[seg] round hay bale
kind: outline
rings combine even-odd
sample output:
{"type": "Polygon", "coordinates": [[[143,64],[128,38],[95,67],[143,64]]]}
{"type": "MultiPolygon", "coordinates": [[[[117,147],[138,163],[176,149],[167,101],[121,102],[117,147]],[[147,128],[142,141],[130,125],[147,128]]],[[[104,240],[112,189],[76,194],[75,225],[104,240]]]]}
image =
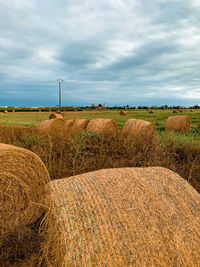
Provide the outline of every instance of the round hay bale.
{"type": "Polygon", "coordinates": [[[0,223],[1,227],[0,240],[0,247],[1,245],[2,238],[19,228],[20,228],[35,221],[41,214],[44,210],[41,205],[45,190],[45,186],[50,180],[48,172],[44,164],[37,155],[25,149],[0,143],[0,215],[0,223]]]}
{"type": "Polygon", "coordinates": [[[173,113],[179,113],[179,111],[177,110],[173,110],[173,113]]]}
{"type": "Polygon", "coordinates": [[[110,133],[117,134],[118,132],[118,127],[115,121],[111,119],[91,119],[88,124],[87,126],[87,130],[92,131],[99,133],[110,133]]]}
{"type": "Polygon", "coordinates": [[[66,120],[65,123],[65,132],[67,133],[71,133],[73,126],[73,125],[75,121],[76,120],[70,119],[68,120],[66,120]]]}
{"type": "Polygon", "coordinates": [[[52,113],[51,115],[50,113],[49,119],[51,119],[58,118],[63,119],[63,115],[62,114],[52,113]]]}
{"type": "Polygon", "coordinates": [[[3,113],[8,114],[8,111],[6,110],[4,110],[3,113]]]}
{"type": "Polygon", "coordinates": [[[62,114],[62,113],[59,109],[58,111],[57,109],[56,114],[62,114]]]}
{"type": "Polygon", "coordinates": [[[70,130],[74,136],[75,135],[78,134],[80,131],[85,130],[86,130],[87,126],[89,122],[89,120],[87,119],[75,119],[73,123],[71,124],[71,128],[70,130]]]}
{"type": "Polygon", "coordinates": [[[149,113],[152,114],[154,113],[154,110],[150,110],[149,113]]]}
{"type": "Polygon", "coordinates": [[[195,111],[191,109],[190,112],[194,112],[195,111]]]}
{"type": "Polygon", "coordinates": [[[15,110],[12,110],[12,112],[15,112],[15,110]]]}
{"type": "Polygon", "coordinates": [[[46,134],[48,134],[56,136],[63,136],[65,128],[65,120],[60,118],[56,118],[52,119],[43,121],[39,127],[40,131],[46,134]]]}
{"type": "Polygon", "coordinates": [[[179,116],[169,116],[166,122],[165,128],[166,130],[170,130],[176,132],[185,133],[185,132],[190,130],[190,121],[189,116],[185,115],[181,115],[179,116]]]}
{"type": "Polygon", "coordinates": [[[131,119],[127,120],[122,130],[122,134],[125,135],[132,135],[130,136],[145,134],[149,135],[153,135],[157,136],[156,133],[156,128],[154,123],[142,120],[136,119],[131,119]]]}
{"type": "Polygon", "coordinates": [[[125,116],[127,114],[126,111],[121,110],[119,114],[123,116],[125,116]]]}
{"type": "Polygon", "coordinates": [[[45,219],[46,229],[46,240],[43,244],[43,257],[50,266],[120,266],[199,266],[200,258],[199,248],[200,240],[200,195],[180,176],[168,169],[159,167],[150,167],[148,168],[129,168],[105,169],[63,179],[51,181],[48,185],[48,194],[46,201],[49,211],[45,219]]]}
{"type": "Polygon", "coordinates": [[[178,110],[181,114],[184,110],[181,109],[178,110]]]}

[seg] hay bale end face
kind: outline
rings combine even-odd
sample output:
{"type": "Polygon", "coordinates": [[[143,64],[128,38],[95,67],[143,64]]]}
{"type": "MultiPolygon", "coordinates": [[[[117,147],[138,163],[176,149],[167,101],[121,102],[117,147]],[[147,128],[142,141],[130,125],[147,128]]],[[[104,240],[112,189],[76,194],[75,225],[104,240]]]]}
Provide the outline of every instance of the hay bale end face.
{"type": "Polygon", "coordinates": [[[126,111],[122,111],[122,109],[119,114],[123,116],[125,116],[127,114],[126,111]]]}
{"type": "Polygon", "coordinates": [[[39,127],[40,131],[46,134],[49,134],[53,136],[63,136],[65,129],[65,120],[60,118],[56,118],[52,119],[43,121],[39,127]]]}
{"type": "Polygon", "coordinates": [[[0,143],[0,215],[0,223],[1,227],[0,240],[0,247],[3,238],[17,229],[27,225],[27,224],[31,223],[39,217],[43,211],[41,204],[44,197],[45,190],[45,186],[50,180],[48,172],[44,164],[37,155],[27,150],[13,146],[0,143]]]}
{"type": "Polygon", "coordinates": [[[130,135],[132,136],[146,134],[146,135],[157,136],[156,131],[156,129],[155,124],[147,121],[135,119],[130,119],[128,120],[127,120],[123,128],[122,133],[124,135],[130,135]]]}
{"type": "Polygon", "coordinates": [[[92,131],[99,133],[110,133],[117,134],[118,132],[118,127],[115,121],[111,119],[91,119],[88,124],[87,126],[87,130],[92,131]]]}
{"type": "Polygon", "coordinates": [[[50,113],[49,119],[51,119],[58,118],[63,119],[63,115],[62,114],[52,113],[51,115],[50,113]]]}
{"type": "Polygon", "coordinates": [[[199,266],[200,258],[199,248],[200,240],[200,195],[183,179],[175,173],[167,169],[159,167],[151,167],[147,168],[127,168],[109,169],[92,172],[64,179],[51,181],[49,185],[49,194],[46,199],[49,212],[45,218],[46,230],[46,240],[43,244],[43,257],[49,265],[62,267],[71,266],[144,266],[199,266]]]}
{"type": "Polygon", "coordinates": [[[185,115],[182,115],[178,116],[169,116],[166,122],[165,128],[166,130],[170,130],[176,132],[184,133],[190,130],[190,121],[189,116],[185,115]]]}

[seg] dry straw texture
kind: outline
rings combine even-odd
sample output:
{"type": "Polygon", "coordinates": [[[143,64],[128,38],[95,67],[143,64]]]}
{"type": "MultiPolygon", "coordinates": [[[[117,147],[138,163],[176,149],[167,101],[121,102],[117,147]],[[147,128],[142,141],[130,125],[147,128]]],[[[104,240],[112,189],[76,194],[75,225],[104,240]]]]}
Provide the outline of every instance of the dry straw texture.
{"type": "Polygon", "coordinates": [[[200,258],[199,248],[200,240],[200,195],[185,180],[175,173],[167,169],[159,167],[151,167],[147,168],[134,168],[106,169],[59,180],[55,180],[49,183],[49,195],[47,202],[50,208],[45,220],[47,228],[46,240],[43,244],[43,255],[48,266],[60,267],[73,266],[146,266],[191,266],[199,266],[200,258]]]}
{"type": "Polygon", "coordinates": [[[80,131],[85,130],[86,130],[87,126],[89,122],[89,120],[87,119],[75,119],[72,125],[72,129],[71,130],[74,135],[78,134],[80,131]]]}
{"type": "Polygon", "coordinates": [[[58,118],[63,119],[63,118],[62,114],[52,113],[51,115],[50,113],[49,119],[51,119],[58,118]]]}
{"type": "Polygon", "coordinates": [[[41,131],[41,132],[54,136],[63,136],[65,128],[65,120],[60,118],[53,118],[55,119],[46,120],[42,122],[39,128],[41,131]]]}
{"type": "Polygon", "coordinates": [[[46,167],[37,155],[27,150],[13,146],[4,144],[0,144],[0,215],[0,225],[1,229],[0,238],[0,246],[1,248],[3,238],[17,229],[31,223],[40,216],[43,210],[40,204],[44,196],[44,190],[45,184],[49,182],[50,178],[46,167]]]}
{"type": "Polygon", "coordinates": [[[127,120],[123,128],[122,133],[124,135],[130,135],[132,136],[137,135],[141,135],[145,134],[149,135],[153,136],[152,135],[156,136],[156,131],[155,124],[147,121],[136,119],[131,119],[127,120]]]}
{"type": "Polygon", "coordinates": [[[120,113],[118,114],[122,115],[126,115],[127,114],[126,111],[120,111],[120,113]]]}
{"type": "Polygon", "coordinates": [[[110,133],[117,134],[118,130],[118,127],[115,121],[111,119],[91,119],[87,126],[87,130],[96,132],[101,133],[110,133]]]}
{"type": "Polygon", "coordinates": [[[177,110],[173,110],[173,113],[179,113],[179,111],[177,110]]]}
{"type": "Polygon", "coordinates": [[[185,115],[180,115],[182,116],[169,116],[166,122],[165,129],[167,130],[171,130],[175,132],[185,133],[185,132],[190,130],[190,121],[189,116],[185,115]]]}
{"type": "Polygon", "coordinates": [[[4,110],[3,113],[8,114],[8,111],[6,110],[4,110]]]}

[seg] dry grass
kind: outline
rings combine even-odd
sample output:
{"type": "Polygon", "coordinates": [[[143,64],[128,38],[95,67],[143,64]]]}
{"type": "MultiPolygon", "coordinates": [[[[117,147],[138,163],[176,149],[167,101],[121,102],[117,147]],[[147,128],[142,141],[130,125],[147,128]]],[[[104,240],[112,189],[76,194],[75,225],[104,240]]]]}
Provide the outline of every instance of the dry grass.
{"type": "Polygon", "coordinates": [[[52,181],[49,185],[49,196],[47,197],[48,213],[45,219],[46,227],[46,240],[43,244],[43,256],[49,266],[61,267],[70,266],[164,266],[198,266],[200,259],[199,247],[200,239],[200,196],[190,185],[179,176],[168,169],[156,167],[148,168],[127,168],[102,170],[65,179],[52,181]]]}
{"type": "MultiPolygon", "coordinates": [[[[29,224],[34,222],[42,213],[44,209],[41,205],[44,197],[45,186],[50,180],[48,172],[44,164],[37,155],[25,149],[5,144],[0,144],[0,167],[1,165],[0,174],[0,215],[1,213],[0,222],[0,248],[5,245],[5,239],[7,239],[15,233],[19,233],[19,229],[24,229],[29,224]]],[[[1,257],[6,258],[7,256],[7,251],[5,255],[1,253],[1,257]]]]}
{"type": "Polygon", "coordinates": [[[186,132],[190,130],[190,120],[189,116],[185,115],[180,115],[182,116],[169,116],[166,122],[165,129],[167,130],[171,130],[175,132],[185,133],[186,132]]]}

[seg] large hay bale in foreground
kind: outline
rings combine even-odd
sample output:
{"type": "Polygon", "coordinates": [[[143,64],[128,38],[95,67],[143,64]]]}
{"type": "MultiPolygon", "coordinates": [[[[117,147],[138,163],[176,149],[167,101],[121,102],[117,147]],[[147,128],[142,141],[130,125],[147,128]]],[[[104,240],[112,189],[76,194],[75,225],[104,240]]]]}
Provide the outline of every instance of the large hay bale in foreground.
{"type": "Polygon", "coordinates": [[[118,131],[118,127],[115,121],[111,119],[102,119],[98,118],[100,119],[91,119],[88,124],[87,126],[87,130],[92,131],[99,133],[111,133],[116,134],[118,131]]]}
{"type": "Polygon", "coordinates": [[[63,119],[63,115],[62,114],[52,113],[51,115],[50,113],[49,119],[51,119],[58,118],[63,119]]]}
{"type": "Polygon", "coordinates": [[[122,115],[122,116],[127,114],[126,111],[122,111],[122,109],[119,114],[122,115]]]}
{"type": "Polygon", "coordinates": [[[122,168],[101,170],[59,180],[49,182],[49,194],[47,201],[50,210],[45,219],[46,227],[46,240],[43,244],[43,256],[50,266],[60,267],[71,266],[139,266],[199,266],[200,258],[199,248],[200,240],[200,195],[183,179],[175,173],[167,169],[159,167],[151,167],[147,168],[122,168]]]}
{"type": "Polygon", "coordinates": [[[31,223],[39,217],[43,211],[43,207],[40,205],[44,196],[45,186],[50,180],[48,172],[45,166],[38,156],[28,150],[9,145],[3,144],[1,142],[0,147],[0,215],[0,245],[1,247],[1,242],[4,237],[17,229],[27,225],[27,224],[31,223]]]}
{"type": "Polygon", "coordinates": [[[65,122],[65,132],[67,133],[71,133],[73,126],[75,122],[75,120],[71,119],[67,120],[65,122]]]}
{"type": "Polygon", "coordinates": [[[124,135],[138,136],[139,135],[157,136],[156,132],[156,128],[154,123],[142,120],[136,119],[130,119],[128,120],[127,120],[123,128],[122,133],[124,135]]]}
{"type": "Polygon", "coordinates": [[[65,128],[65,120],[60,118],[56,118],[52,119],[43,121],[39,127],[40,131],[46,134],[48,134],[54,136],[63,136],[65,128]]]}
{"type": "Polygon", "coordinates": [[[189,116],[185,115],[181,115],[179,116],[169,116],[166,122],[165,128],[166,130],[170,130],[176,132],[185,133],[185,132],[190,130],[190,121],[189,116]]]}

